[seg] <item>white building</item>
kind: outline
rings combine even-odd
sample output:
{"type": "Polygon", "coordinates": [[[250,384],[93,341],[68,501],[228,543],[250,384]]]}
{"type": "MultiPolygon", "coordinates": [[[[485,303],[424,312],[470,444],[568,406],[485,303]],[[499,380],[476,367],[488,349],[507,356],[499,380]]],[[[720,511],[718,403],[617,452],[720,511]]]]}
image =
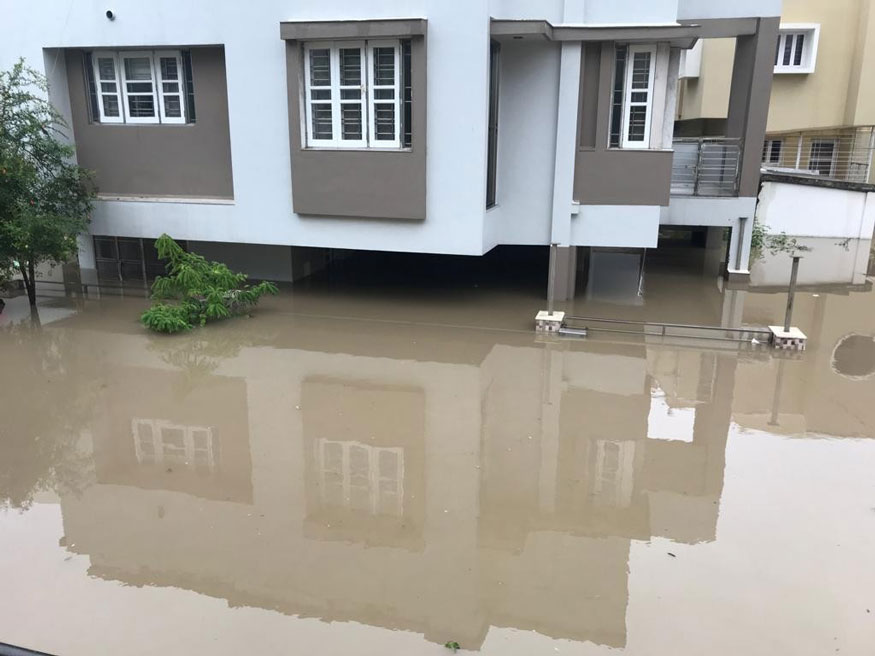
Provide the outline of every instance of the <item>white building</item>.
{"type": "Polygon", "coordinates": [[[88,237],[81,239],[81,266],[125,276],[149,275],[154,259],[143,245],[165,232],[196,250],[260,277],[292,280],[300,247],[481,255],[498,245],[557,245],[558,297],[574,292],[564,273],[574,266],[576,247],[655,248],[660,224],[733,228],[727,258],[729,273],[745,275],[780,12],[780,0],[320,0],[264,0],[256,4],[217,0],[126,2],[0,0],[0,67],[8,68],[21,56],[48,75],[51,99],[69,122],[80,165],[95,169],[100,194],[88,237]],[[673,142],[680,57],[701,38],[736,37],[726,139],[673,142]]]}

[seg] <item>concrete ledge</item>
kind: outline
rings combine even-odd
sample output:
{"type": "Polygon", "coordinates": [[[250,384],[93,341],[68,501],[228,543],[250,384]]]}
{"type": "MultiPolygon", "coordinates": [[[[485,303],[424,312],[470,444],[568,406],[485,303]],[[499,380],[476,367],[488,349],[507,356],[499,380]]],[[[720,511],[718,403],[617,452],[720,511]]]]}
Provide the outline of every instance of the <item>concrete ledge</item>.
{"type": "Polygon", "coordinates": [[[367,20],[309,21],[284,21],[280,23],[280,39],[297,41],[304,40],[362,38],[374,38],[424,36],[427,30],[427,20],[423,18],[395,18],[391,19],[367,20]]]}

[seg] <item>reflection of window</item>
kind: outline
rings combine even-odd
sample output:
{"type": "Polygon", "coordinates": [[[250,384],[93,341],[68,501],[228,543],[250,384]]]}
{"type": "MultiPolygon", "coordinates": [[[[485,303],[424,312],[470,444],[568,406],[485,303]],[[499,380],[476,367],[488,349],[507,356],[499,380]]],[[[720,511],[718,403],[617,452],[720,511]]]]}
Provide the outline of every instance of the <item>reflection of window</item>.
{"type": "Polygon", "coordinates": [[[410,146],[410,99],[409,41],[316,42],[307,43],[304,48],[304,98],[307,145],[313,147],[346,148],[396,148],[410,146]]]}
{"type": "Polygon", "coordinates": [[[598,440],[596,444],[596,450],[595,473],[593,483],[593,496],[597,505],[613,507],[627,507],[631,505],[631,501],[634,479],[634,473],[633,469],[635,444],[631,441],[612,441],[598,440]]]}
{"type": "Polygon", "coordinates": [[[335,441],[320,439],[317,443],[316,453],[322,503],[377,515],[401,516],[403,509],[403,483],[404,463],[403,448],[376,447],[353,441],[335,441]]]}
{"type": "Polygon", "coordinates": [[[837,144],[835,139],[813,139],[811,142],[808,169],[813,171],[817,171],[819,175],[826,176],[832,176],[834,172],[835,161],[837,152],[837,144]]]}
{"type": "Polygon", "coordinates": [[[182,464],[195,468],[205,468],[213,469],[215,465],[214,437],[211,429],[206,427],[181,425],[162,420],[155,420],[135,418],[131,421],[137,461],[142,464],[182,464]]]}
{"type": "Polygon", "coordinates": [[[656,57],[656,45],[619,46],[616,50],[614,86],[612,101],[612,111],[610,141],[610,147],[635,148],[650,148],[651,110],[653,98],[654,73],[656,57]]]}

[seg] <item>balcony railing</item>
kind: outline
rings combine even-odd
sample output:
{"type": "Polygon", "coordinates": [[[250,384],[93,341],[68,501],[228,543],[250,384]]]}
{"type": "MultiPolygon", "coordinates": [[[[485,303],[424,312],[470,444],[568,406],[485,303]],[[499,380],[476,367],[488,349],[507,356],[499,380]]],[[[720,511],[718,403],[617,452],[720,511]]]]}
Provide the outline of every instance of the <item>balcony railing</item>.
{"type": "Polygon", "coordinates": [[[681,196],[711,196],[724,197],[738,195],[738,179],[741,151],[740,140],[723,138],[678,138],[673,141],[674,156],[672,169],[671,194],[681,196]]]}
{"type": "Polygon", "coordinates": [[[870,182],[873,157],[875,150],[875,126],[857,126],[792,133],[779,133],[767,135],[763,150],[762,168],[773,171],[801,173],[818,176],[822,178],[865,183],[870,182]]]}

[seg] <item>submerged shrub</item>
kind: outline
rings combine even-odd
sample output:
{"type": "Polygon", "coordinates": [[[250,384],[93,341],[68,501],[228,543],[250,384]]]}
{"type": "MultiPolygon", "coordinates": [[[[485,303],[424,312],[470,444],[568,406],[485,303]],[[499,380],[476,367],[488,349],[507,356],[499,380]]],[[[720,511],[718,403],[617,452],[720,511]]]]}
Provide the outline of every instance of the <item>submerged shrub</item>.
{"type": "Polygon", "coordinates": [[[205,325],[207,321],[222,319],[247,312],[251,307],[255,306],[262,295],[278,293],[276,286],[266,280],[250,287],[245,274],[233,272],[225,264],[208,261],[202,256],[184,251],[172,238],[164,234],[155,243],[159,258],[168,261],[168,275],[157,277],[152,286],[153,306],[142,314],[141,322],[151,330],[164,333],[176,333],[205,325]]]}

